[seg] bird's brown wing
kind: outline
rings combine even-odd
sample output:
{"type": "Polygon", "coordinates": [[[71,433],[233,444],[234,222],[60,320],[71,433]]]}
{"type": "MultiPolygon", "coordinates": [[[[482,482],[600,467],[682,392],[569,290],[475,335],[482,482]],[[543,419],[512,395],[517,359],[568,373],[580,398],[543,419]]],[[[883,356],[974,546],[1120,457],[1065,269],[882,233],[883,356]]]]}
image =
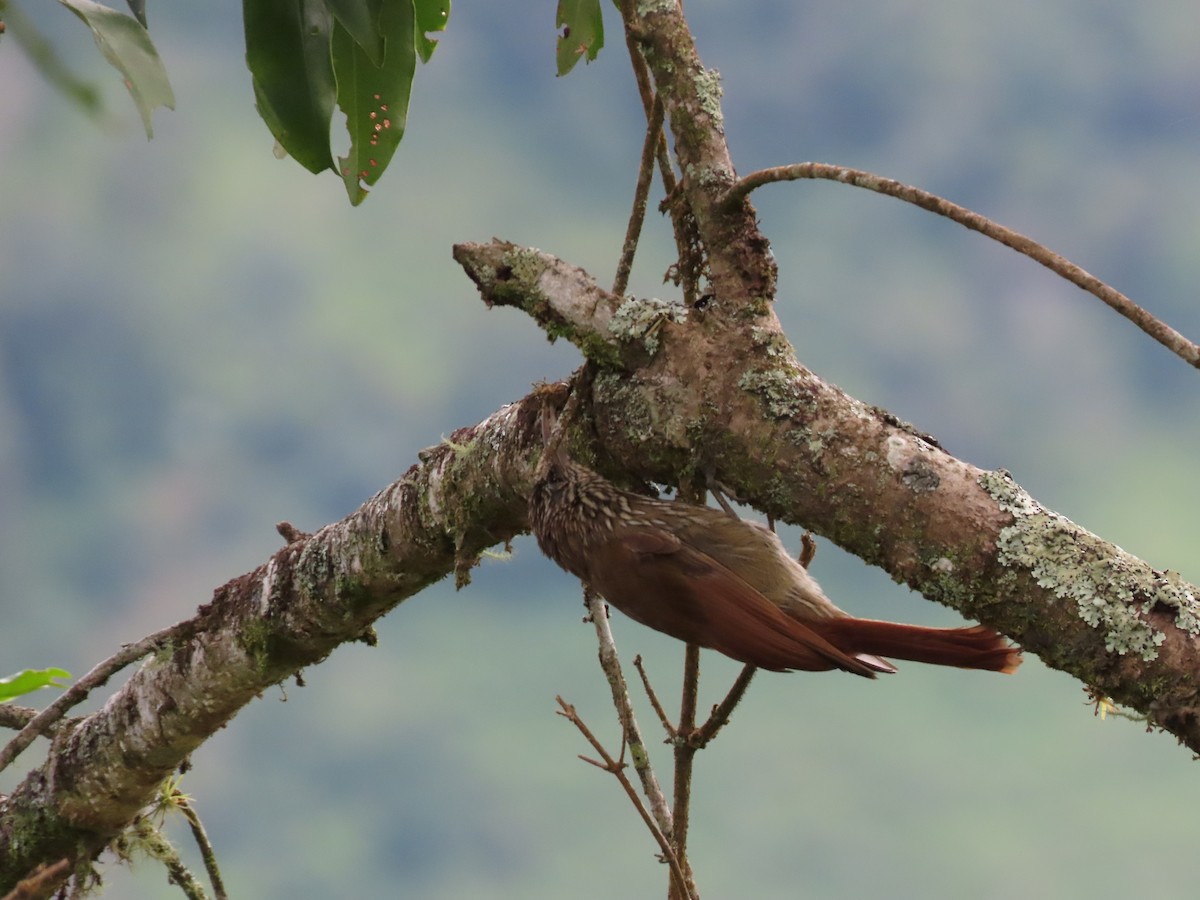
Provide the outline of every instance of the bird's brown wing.
{"type": "Polygon", "coordinates": [[[593,549],[590,584],[614,606],[637,621],[676,638],[716,650],[738,660],[775,671],[843,669],[866,677],[893,669],[847,655],[803,623],[785,614],[726,566],[662,529],[623,529],[602,546],[593,549]]]}

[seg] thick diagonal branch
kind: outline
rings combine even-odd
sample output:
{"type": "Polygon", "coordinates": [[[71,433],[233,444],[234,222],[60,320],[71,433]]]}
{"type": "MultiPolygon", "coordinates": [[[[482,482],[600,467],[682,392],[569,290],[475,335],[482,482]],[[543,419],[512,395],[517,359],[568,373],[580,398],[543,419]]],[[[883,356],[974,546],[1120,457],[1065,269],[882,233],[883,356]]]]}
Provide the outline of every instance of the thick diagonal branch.
{"type": "Polygon", "coordinates": [[[41,861],[85,859],[106,844],[151,801],[161,781],[181,764],[192,751],[265,690],[326,657],[338,644],[367,637],[373,622],[407,598],[456,570],[462,581],[481,550],[525,530],[527,489],[540,440],[535,424],[542,400],[537,396],[502,409],[480,425],[454,432],[448,440],[421,453],[422,461],[348,517],[289,544],[260,567],[225,584],[197,613],[187,639],[164,649],[141,667],[104,707],[72,728],[58,728],[47,761],[0,802],[0,895],[8,891],[41,861]]]}
{"type": "Polygon", "coordinates": [[[493,285],[494,260],[516,252],[511,244],[495,243],[457,246],[456,257],[469,268],[488,301],[530,309],[595,358],[618,361],[595,377],[591,417],[612,465],[656,481],[678,484],[689,469],[709,470],[754,507],[822,534],[921,593],[1005,633],[1052,666],[1072,674],[1098,692],[1141,712],[1194,750],[1200,750],[1200,590],[1171,573],[1159,571],[1038,504],[1003,473],[986,472],[953,457],[886,411],[865,405],[818,378],[795,360],[787,342],[766,320],[743,332],[710,331],[701,311],[651,324],[657,349],[648,363],[622,369],[634,345],[645,355],[645,337],[612,328],[618,312],[639,301],[606,296],[585,273],[537,251],[524,251],[527,272],[555,271],[555,277],[518,288],[512,278],[493,285]],[[513,291],[537,294],[537,303],[522,302],[513,291]]]}

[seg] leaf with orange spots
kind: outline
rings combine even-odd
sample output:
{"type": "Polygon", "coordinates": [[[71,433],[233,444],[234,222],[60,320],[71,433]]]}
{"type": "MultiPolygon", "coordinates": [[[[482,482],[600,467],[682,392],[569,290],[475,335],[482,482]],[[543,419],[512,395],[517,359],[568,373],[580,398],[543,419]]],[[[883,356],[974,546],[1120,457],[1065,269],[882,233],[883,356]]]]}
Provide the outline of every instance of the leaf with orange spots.
{"type": "Polygon", "coordinates": [[[335,22],[332,45],[333,68],[336,76],[338,105],[346,115],[351,144],[348,156],[338,158],[338,165],[352,204],[359,205],[367,195],[366,187],[376,183],[390,161],[403,135],[416,63],[415,18],[412,2],[384,2],[379,22],[384,41],[384,57],[381,66],[376,66],[347,30],[335,22]]]}

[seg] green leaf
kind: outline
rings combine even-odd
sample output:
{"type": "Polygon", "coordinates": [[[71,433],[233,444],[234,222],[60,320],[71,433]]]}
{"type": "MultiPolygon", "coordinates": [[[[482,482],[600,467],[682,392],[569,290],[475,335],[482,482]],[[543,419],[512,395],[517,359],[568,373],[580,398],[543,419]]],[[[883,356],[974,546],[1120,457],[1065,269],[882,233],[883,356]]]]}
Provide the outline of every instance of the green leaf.
{"type": "Polygon", "coordinates": [[[87,24],[92,31],[95,41],[105,58],[122,73],[124,81],[140,113],[148,139],[153,136],[151,116],[154,108],[161,105],[174,110],[174,97],[165,68],[155,49],[145,28],[132,17],[89,0],[58,0],[87,24]]]}
{"type": "Polygon", "coordinates": [[[337,161],[352,204],[357,205],[368,195],[365,187],[376,183],[390,161],[403,135],[416,63],[415,30],[415,13],[411,0],[386,0],[380,21],[385,47],[383,65],[377,67],[347,31],[339,25],[333,29],[333,63],[336,74],[338,105],[346,115],[351,144],[348,155],[337,161]]]}
{"type": "Polygon", "coordinates": [[[438,42],[426,36],[428,33],[444,31],[447,25],[451,6],[451,0],[415,0],[416,28],[416,46],[422,62],[427,63],[435,50],[438,42]]]}
{"type": "Polygon", "coordinates": [[[334,18],[324,0],[244,0],[243,7],[247,64],[252,74],[258,110],[279,144],[304,167],[315,173],[334,168],[330,144],[330,124],[337,90],[331,58],[331,38],[334,27],[334,18]]]}
{"type": "MultiPolygon", "coordinates": [[[[328,0],[330,8],[338,22],[364,51],[375,66],[381,66],[384,58],[384,40],[379,26],[383,0],[328,0]]],[[[402,2],[412,2],[412,0],[402,0],[402,2]]]]}
{"type": "Polygon", "coordinates": [[[46,687],[66,687],[54,679],[71,677],[70,673],[62,669],[53,667],[41,670],[25,670],[9,677],[0,679],[0,702],[7,702],[15,698],[46,687]]]}
{"type": "Polygon", "coordinates": [[[557,10],[556,25],[560,30],[556,48],[557,75],[562,76],[571,71],[584,54],[589,62],[595,59],[604,42],[602,14],[599,0],[559,0],[557,10]]]}

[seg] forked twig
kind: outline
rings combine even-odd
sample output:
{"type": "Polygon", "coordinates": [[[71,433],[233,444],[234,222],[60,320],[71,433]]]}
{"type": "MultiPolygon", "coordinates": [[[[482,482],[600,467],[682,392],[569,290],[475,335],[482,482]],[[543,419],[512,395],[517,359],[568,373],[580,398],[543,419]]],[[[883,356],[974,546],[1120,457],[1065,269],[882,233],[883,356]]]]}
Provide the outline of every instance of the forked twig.
{"type": "Polygon", "coordinates": [[[902,200],[955,221],[1025,255],[1096,297],[1193,367],[1200,368],[1200,346],[1163,322],[1135,303],[1128,297],[1040,243],[953,202],[918,188],[862,170],[813,162],[808,162],[759,170],[741,179],[726,192],[720,203],[728,209],[757,188],[773,182],[804,179],[832,180],[860,187],[902,200]]]}
{"type": "Polygon", "coordinates": [[[660,847],[662,857],[671,868],[673,882],[684,891],[684,896],[691,897],[680,862],[668,839],[645,806],[632,783],[625,774],[624,751],[627,744],[623,739],[620,759],[614,759],[582,720],[574,706],[568,703],[560,696],[555,696],[560,708],[558,714],[572,722],[601,758],[602,762],[580,755],[580,759],[614,775],[624,790],[640,816],[660,847]]]}

